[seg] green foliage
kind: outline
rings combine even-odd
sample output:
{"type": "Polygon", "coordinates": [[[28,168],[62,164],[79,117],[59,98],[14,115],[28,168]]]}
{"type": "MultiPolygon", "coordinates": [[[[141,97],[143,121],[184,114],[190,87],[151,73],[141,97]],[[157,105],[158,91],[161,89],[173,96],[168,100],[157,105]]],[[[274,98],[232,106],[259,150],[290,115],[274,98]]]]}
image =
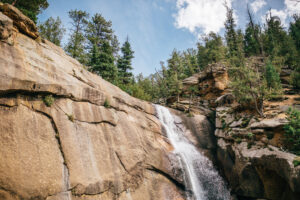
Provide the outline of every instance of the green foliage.
{"type": "Polygon", "coordinates": [[[44,97],[43,100],[43,101],[47,107],[51,107],[51,106],[54,102],[55,100],[52,95],[48,95],[44,97]]]}
{"type": "Polygon", "coordinates": [[[274,91],[275,95],[277,93],[278,95],[278,91],[281,91],[282,89],[280,78],[280,76],[278,72],[277,72],[275,68],[272,64],[271,62],[267,62],[265,76],[267,82],[267,86],[269,90],[274,91]]]}
{"type": "Polygon", "coordinates": [[[105,99],[103,106],[106,108],[110,108],[110,103],[108,99],[105,99]]]}
{"type": "Polygon", "coordinates": [[[106,21],[102,15],[97,12],[88,23],[86,31],[86,35],[88,40],[89,56],[89,63],[91,71],[101,76],[102,78],[115,84],[117,84],[118,72],[115,62],[116,59],[114,55],[118,49],[118,42],[117,37],[113,35],[113,31],[111,27],[112,25],[111,21],[106,21]]]}
{"type": "Polygon", "coordinates": [[[291,84],[295,87],[293,88],[300,89],[300,66],[299,66],[292,72],[291,77],[291,84]]]}
{"type": "Polygon", "coordinates": [[[65,32],[65,28],[63,26],[61,21],[59,17],[58,17],[55,19],[51,17],[44,22],[45,23],[40,23],[38,26],[39,31],[41,36],[46,39],[59,46],[61,45],[61,41],[63,36],[65,32]]]}
{"type": "Polygon", "coordinates": [[[89,15],[87,12],[79,10],[70,10],[68,14],[72,21],[71,23],[72,27],[70,30],[71,31],[71,35],[69,39],[68,43],[65,48],[65,49],[69,54],[71,56],[76,59],[83,64],[87,63],[87,57],[85,47],[86,37],[85,39],[84,31],[86,27],[88,22],[87,20],[89,15]]]}
{"type": "Polygon", "coordinates": [[[285,146],[289,151],[298,155],[300,155],[300,111],[299,111],[295,109],[289,108],[287,114],[287,118],[288,122],[289,123],[284,126],[285,134],[285,146]]]}
{"type": "Polygon", "coordinates": [[[245,55],[249,57],[250,56],[263,55],[263,49],[261,39],[262,41],[262,36],[261,29],[260,25],[254,23],[253,14],[250,10],[250,9],[247,5],[247,10],[249,22],[246,27],[245,31],[244,42],[244,49],[245,55]]]}
{"type": "Polygon", "coordinates": [[[254,135],[254,134],[250,132],[250,133],[247,134],[248,139],[253,139],[254,135]]]}
{"type": "Polygon", "coordinates": [[[122,84],[129,84],[133,78],[133,73],[132,75],[131,71],[133,68],[131,63],[134,56],[133,57],[134,52],[131,48],[131,46],[129,42],[129,39],[127,38],[121,49],[122,55],[118,60],[117,66],[118,68],[119,82],[120,80],[122,84]]]}
{"type": "Polygon", "coordinates": [[[300,157],[296,157],[293,161],[294,168],[295,167],[300,166],[300,157]]]}
{"type": "Polygon", "coordinates": [[[233,16],[233,9],[228,7],[226,3],[225,5],[227,10],[226,18],[227,16],[225,23],[225,38],[227,43],[229,55],[229,57],[235,57],[238,50],[237,39],[237,34],[235,30],[236,25],[235,20],[233,16]]]}
{"type": "Polygon", "coordinates": [[[249,105],[253,104],[258,114],[264,117],[263,110],[263,102],[277,95],[280,95],[282,91],[279,75],[271,63],[268,63],[263,69],[259,69],[255,66],[252,66],[250,62],[250,66],[243,65],[239,67],[232,66],[229,70],[231,79],[232,80],[230,86],[233,91],[233,93],[239,103],[249,106],[249,105]]]}
{"type": "Polygon", "coordinates": [[[46,0],[1,0],[1,2],[11,4],[18,8],[21,12],[27,16],[36,23],[38,14],[39,14],[49,6],[48,1],[46,0]]]}
{"type": "Polygon", "coordinates": [[[290,23],[289,34],[291,36],[295,43],[295,45],[299,54],[300,54],[300,14],[295,14],[293,17],[294,21],[293,21],[290,23]]]}

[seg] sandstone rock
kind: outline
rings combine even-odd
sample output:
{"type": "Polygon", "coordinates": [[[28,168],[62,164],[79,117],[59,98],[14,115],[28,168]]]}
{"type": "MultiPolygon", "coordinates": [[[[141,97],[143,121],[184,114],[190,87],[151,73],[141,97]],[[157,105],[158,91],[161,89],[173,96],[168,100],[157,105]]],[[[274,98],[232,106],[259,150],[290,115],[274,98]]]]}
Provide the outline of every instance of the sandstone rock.
{"type": "Polygon", "coordinates": [[[287,122],[287,120],[283,118],[274,118],[272,119],[267,119],[257,122],[253,123],[250,125],[251,129],[259,129],[274,128],[282,126],[286,124],[287,122]]]}
{"type": "Polygon", "coordinates": [[[0,12],[0,40],[5,41],[9,39],[7,38],[10,38],[12,34],[13,26],[13,21],[9,18],[0,12]]]}
{"type": "Polygon", "coordinates": [[[19,31],[30,37],[34,39],[36,39],[39,35],[37,28],[34,22],[26,16],[15,7],[7,3],[5,4],[0,5],[0,10],[3,14],[7,16],[11,19],[13,20],[13,24],[19,29],[19,31]]]}
{"type": "Polygon", "coordinates": [[[224,63],[214,63],[216,64],[211,64],[207,66],[207,68],[203,71],[183,80],[183,85],[184,91],[188,91],[188,88],[192,85],[198,85],[199,91],[198,93],[202,96],[203,99],[208,100],[213,100],[213,101],[223,94],[223,92],[227,89],[229,81],[228,79],[227,68],[224,63]]]}

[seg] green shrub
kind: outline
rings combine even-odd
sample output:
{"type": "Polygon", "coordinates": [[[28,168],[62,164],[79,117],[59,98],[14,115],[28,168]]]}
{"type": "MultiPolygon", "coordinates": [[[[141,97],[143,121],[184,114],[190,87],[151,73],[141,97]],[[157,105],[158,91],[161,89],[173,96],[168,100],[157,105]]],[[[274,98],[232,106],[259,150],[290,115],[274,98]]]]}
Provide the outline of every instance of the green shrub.
{"type": "Polygon", "coordinates": [[[242,142],[242,139],[238,137],[238,138],[235,139],[235,142],[239,144],[242,142]]]}
{"type": "Polygon", "coordinates": [[[298,69],[297,67],[291,75],[291,83],[294,87],[295,88],[300,89],[300,67],[298,67],[298,69]]]}
{"type": "Polygon", "coordinates": [[[288,123],[284,126],[285,134],[285,145],[287,149],[291,152],[295,154],[300,155],[300,113],[299,111],[295,109],[289,108],[287,112],[287,117],[288,123]]]}
{"type": "Polygon", "coordinates": [[[51,106],[54,102],[55,99],[54,99],[52,95],[48,95],[44,97],[43,100],[43,101],[47,107],[51,107],[51,106]]]}
{"type": "Polygon", "coordinates": [[[250,132],[247,134],[247,136],[250,140],[251,139],[254,137],[254,134],[250,132]]]}
{"type": "Polygon", "coordinates": [[[300,165],[300,157],[296,157],[293,161],[294,167],[296,167],[300,165]]]}
{"type": "Polygon", "coordinates": [[[105,98],[104,105],[105,108],[110,108],[110,103],[107,98],[106,100],[105,98]]]}

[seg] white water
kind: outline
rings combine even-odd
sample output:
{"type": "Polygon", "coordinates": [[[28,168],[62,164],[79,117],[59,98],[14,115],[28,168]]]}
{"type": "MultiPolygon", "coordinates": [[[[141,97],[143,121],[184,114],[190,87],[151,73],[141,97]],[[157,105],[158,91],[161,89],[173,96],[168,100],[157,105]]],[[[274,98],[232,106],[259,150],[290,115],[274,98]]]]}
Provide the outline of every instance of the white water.
{"type": "Polygon", "coordinates": [[[214,168],[212,162],[206,157],[199,152],[196,148],[184,135],[182,130],[176,126],[175,121],[176,116],[172,115],[168,109],[162,106],[155,105],[157,112],[159,118],[166,131],[168,137],[174,148],[174,152],[178,157],[178,161],[183,166],[184,170],[186,190],[191,192],[187,192],[187,199],[204,200],[229,200],[230,196],[229,192],[223,180],[218,173],[214,168]]]}

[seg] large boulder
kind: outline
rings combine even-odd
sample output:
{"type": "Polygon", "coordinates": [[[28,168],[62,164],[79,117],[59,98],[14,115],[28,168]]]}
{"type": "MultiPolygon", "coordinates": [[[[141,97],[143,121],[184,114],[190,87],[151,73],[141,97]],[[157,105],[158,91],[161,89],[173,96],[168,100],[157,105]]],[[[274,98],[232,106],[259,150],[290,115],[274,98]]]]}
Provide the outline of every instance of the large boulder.
{"type": "Polygon", "coordinates": [[[257,199],[286,200],[297,200],[300,196],[300,167],[294,167],[293,162],[295,155],[281,151],[275,147],[265,148],[261,148],[254,145],[249,150],[247,143],[245,142],[233,145],[227,142],[223,139],[218,139],[218,159],[223,169],[223,171],[228,180],[233,192],[238,195],[240,199],[247,198],[257,199]]]}

